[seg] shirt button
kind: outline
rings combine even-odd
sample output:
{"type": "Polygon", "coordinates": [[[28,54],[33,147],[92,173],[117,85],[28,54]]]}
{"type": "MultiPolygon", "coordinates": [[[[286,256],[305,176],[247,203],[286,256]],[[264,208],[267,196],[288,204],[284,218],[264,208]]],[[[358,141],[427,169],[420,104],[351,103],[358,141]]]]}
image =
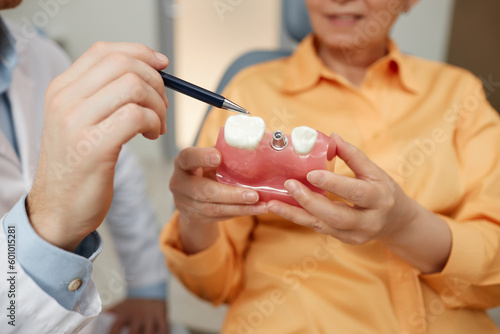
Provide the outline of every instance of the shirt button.
{"type": "Polygon", "coordinates": [[[80,288],[82,284],[82,280],[80,279],[75,279],[69,283],[68,288],[69,291],[76,291],[80,288]]]}

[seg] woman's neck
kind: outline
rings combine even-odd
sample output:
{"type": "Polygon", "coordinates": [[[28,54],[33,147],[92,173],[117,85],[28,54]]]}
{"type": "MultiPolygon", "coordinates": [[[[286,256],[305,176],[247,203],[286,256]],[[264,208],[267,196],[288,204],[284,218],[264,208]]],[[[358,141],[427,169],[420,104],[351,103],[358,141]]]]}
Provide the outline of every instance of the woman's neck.
{"type": "Polygon", "coordinates": [[[318,54],[320,58],[326,66],[349,81],[356,87],[361,87],[367,71],[368,67],[387,54],[387,44],[383,44],[364,47],[366,48],[340,49],[329,48],[325,45],[320,43],[318,46],[318,54]]]}

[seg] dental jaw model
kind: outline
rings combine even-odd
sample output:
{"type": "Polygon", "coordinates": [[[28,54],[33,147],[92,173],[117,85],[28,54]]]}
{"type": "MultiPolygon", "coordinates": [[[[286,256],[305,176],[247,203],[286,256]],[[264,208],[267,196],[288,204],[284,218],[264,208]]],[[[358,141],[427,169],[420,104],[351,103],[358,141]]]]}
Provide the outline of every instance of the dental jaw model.
{"type": "Polygon", "coordinates": [[[220,130],[216,146],[222,155],[222,163],[217,169],[216,176],[218,181],[222,183],[254,189],[259,192],[260,200],[266,202],[275,199],[292,205],[299,206],[284,187],[285,180],[296,179],[319,194],[324,194],[324,191],[311,185],[306,179],[307,173],[313,170],[325,169],[328,146],[331,138],[322,133],[305,126],[293,129],[291,135],[286,135],[280,131],[270,132],[265,132],[266,124],[261,118],[242,115],[236,115],[228,118],[224,127],[220,130]]]}

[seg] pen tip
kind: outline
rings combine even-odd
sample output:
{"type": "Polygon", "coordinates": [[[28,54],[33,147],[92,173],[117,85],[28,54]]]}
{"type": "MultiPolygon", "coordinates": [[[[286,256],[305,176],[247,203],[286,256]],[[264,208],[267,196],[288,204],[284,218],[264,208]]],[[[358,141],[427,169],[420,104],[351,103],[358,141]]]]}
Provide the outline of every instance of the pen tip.
{"type": "Polygon", "coordinates": [[[225,98],[222,108],[232,111],[237,112],[243,114],[250,114],[249,112],[240,106],[226,99],[225,98]]]}

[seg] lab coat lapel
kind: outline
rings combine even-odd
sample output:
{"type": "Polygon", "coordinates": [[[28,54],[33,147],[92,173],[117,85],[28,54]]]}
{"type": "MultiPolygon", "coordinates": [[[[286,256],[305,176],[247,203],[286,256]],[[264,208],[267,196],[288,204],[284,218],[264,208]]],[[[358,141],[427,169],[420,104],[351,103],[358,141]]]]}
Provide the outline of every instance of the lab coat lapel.
{"type": "Polygon", "coordinates": [[[24,72],[19,68],[15,68],[13,76],[11,86],[9,90],[8,95],[10,101],[14,122],[19,152],[20,156],[22,173],[25,186],[29,189],[31,185],[36,172],[38,157],[38,150],[39,144],[37,138],[36,118],[33,114],[34,92],[34,84],[24,72]]]}
{"type": "Polygon", "coordinates": [[[16,153],[10,142],[0,130],[0,154],[2,162],[3,163],[13,164],[12,168],[16,168],[19,169],[20,167],[20,162],[16,153]]]}

